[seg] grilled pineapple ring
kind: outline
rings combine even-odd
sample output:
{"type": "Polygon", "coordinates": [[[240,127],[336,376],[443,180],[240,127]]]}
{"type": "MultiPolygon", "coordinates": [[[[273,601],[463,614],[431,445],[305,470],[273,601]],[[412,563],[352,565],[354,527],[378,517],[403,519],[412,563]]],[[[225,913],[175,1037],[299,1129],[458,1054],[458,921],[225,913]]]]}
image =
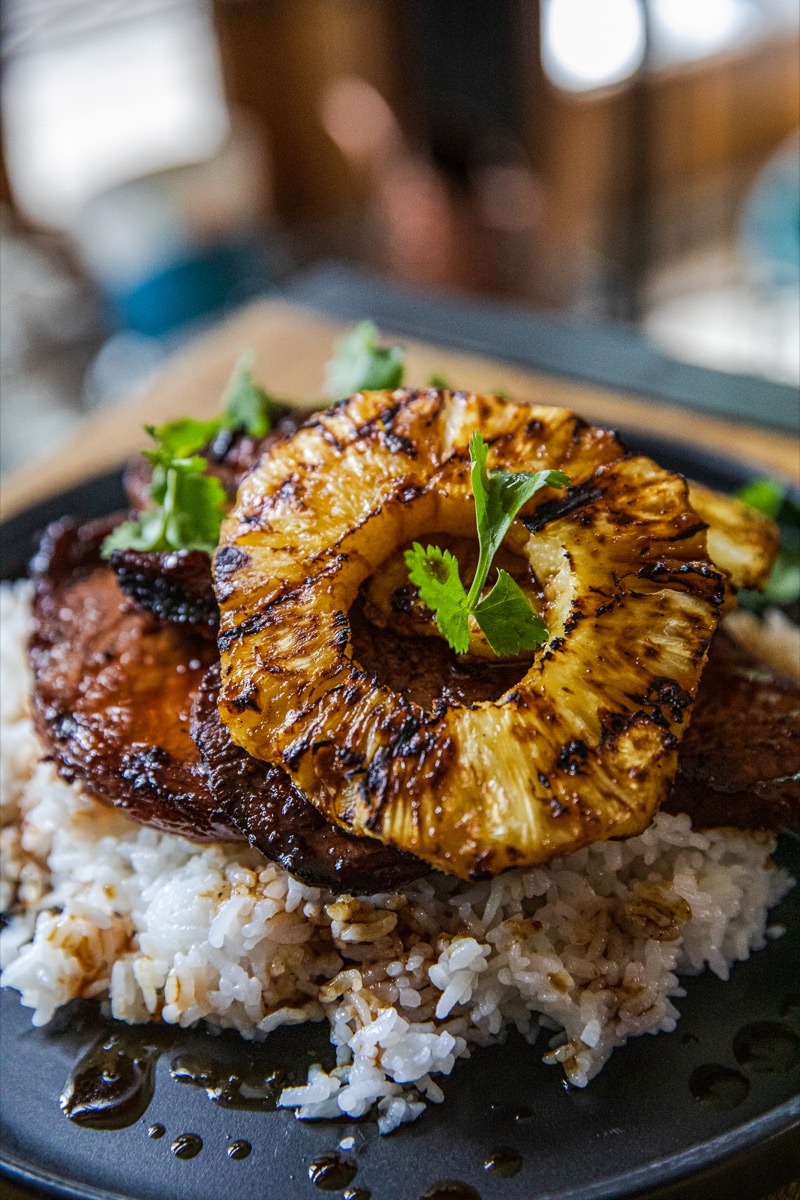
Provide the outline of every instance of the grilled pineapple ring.
{"type": "Polygon", "coordinates": [[[284,766],[304,793],[335,824],[410,851],[446,872],[469,879],[540,861],[601,839],[637,834],[649,824],[675,772],[677,749],[728,585],[706,554],[705,526],[688,503],[686,482],[643,457],[628,457],[613,434],[591,428],[567,410],[532,406],[464,393],[400,391],[359,394],[310,420],[291,440],[272,449],[243,484],[214,561],[221,612],[222,716],[236,741],[257,757],[284,766]],[[361,585],[402,543],[431,534],[476,536],[467,442],[477,428],[490,444],[489,467],[519,470],[562,469],[573,481],[568,493],[544,489],[523,510],[503,544],[528,561],[545,592],[550,638],[515,689],[492,702],[423,709],[365,673],[353,659],[347,613],[361,585]]]}

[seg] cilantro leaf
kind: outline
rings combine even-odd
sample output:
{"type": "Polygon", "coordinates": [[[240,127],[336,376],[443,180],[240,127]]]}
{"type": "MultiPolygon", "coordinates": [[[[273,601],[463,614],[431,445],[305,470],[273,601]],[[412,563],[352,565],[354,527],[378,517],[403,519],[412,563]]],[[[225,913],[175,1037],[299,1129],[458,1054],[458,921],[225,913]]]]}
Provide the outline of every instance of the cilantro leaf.
{"type": "Polygon", "coordinates": [[[521,507],[543,486],[563,487],[569,484],[569,477],[558,471],[543,470],[533,473],[512,473],[502,470],[489,472],[487,468],[488,446],[480,433],[476,431],[470,439],[471,473],[479,541],[479,561],[469,594],[470,608],[475,606],[485,585],[492,559],[521,507]]]}
{"type": "Polygon", "coordinates": [[[424,549],[418,542],[405,555],[410,581],[417,586],[421,599],[433,612],[438,626],[453,650],[463,655],[469,649],[469,616],[473,615],[497,656],[512,656],[534,648],[547,640],[549,633],[544,621],[514,579],[504,570],[500,569],[495,583],[488,595],[481,600],[493,558],[512,522],[523,505],[543,486],[562,487],[569,485],[569,477],[560,471],[545,470],[533,473],[512,473],[502,470],[488,472],[488,446],[479,432],[475,432],[470,440],[471,471],[479,545],[479,559],[468,595],[460,579],[457,560],[450,552],[431,545],[424,549]]]}
{"type": "Polygon", "coordinates": [[[242,431],[252,437],[258,438],[266,435],[270,431],[275,403],[267,391],[255,381],[252,371],[253,356],[248,351],[240,356],[223,394],[225,410],[221,423],[225,428],[242,431]]]}
{"type": "Polygon", "coordinates": [[[398,387],[402,381],[405,367],[405,352],[402,346],[382,346],[378,344],[378,328],[370,321],[362,321],[337,343],[334,356],[326,365],[325,384],[327,393],[336,400],[363,390],[388,390],[398,387]]]}
{"type": "Polygon", "coordinates": [[[143,511],[137,519],[120,524],[105,540],[102,549],[103,558],[108,558],[114,550],[129,548],[151,552],[191,549],[204,550],[211,554],[218,543],[220,525],[225,512],[226,493],[223,486],[217,477],[204,474],[208,460],[196,455],[177,457],[169,447],[177,444],[170,432],[163,441],[161,434],[166,427],[157,430],[150,427],[148,431],[158,443],[156,449],[143,451],[154,464],[150,493],[154,505],[143,511]]]}
{"type": "Polygon", "coordinates": [[[738,494],[738,499],[772,519],[776,519],[784,501],[786,489],[780,481],[773,478],[767,477],[753,480],[740,490],[738,494]]]}
{"type": "Polygon", "coordinates": [[[145,425],[145,430],[156,442],[157,450],[142,452],[153,461],[158,461],[162,455],[171,458],[186,458],[194,454],[208,444],[216,436],[221,426],[221,421],[218,417],[205,421],[188,418],[183,418],[160,426],[145,425]]]}
{"type": "Polygon", "coordinates": [[[225,410],[221,416],[206,420],[183,418],[157,426],[149,425],[144,427],[156,446],[143,452],[153,465],[150,494],[153,504],[135,519],[121,524],[104,541],[102,554],[107,559],[114,550],[129,548],[152,552],[186,549],[199,549],[212,553],[218,543],[220,524],[225,513],[226,493],[218,478],[205,474],[208,462],[196,452],[203,449],[224,429],[244,432],[253,437],[263,437],[270,429],[273,402],[252,376],[252,355],[244,354],[238,361],[223,395],[225,410]]]}
{"type": "Polygon", "coordinates": [[[496,583],[487,596],[474,608],[474,616],[497,656],[516,656],[522,651],[532,650],[546,641],[549,635],[547,626],[514,579],[505,570],[499,569],[496,583]]]}
{"type": "Polygon", "coordinates": [[[444,390],[452,390],[452,385],[444,375],[437,373],[435,373],[430,376],[428,383],[428,387],[444,390]]]}
{"type": "Polygon", "coordinates": [[[164,521],[162,513],[156,509],[147,509],[138,519],[124,522],[117,526],[104,540],[101,552],[103,558],[108,559],[115,550],[133,549],[144,551],[167,548],[163,540],[164,521]]]}
{"type": "Polygon", "coordinates": [[[440,630],[455,651],[462,654],[469,649],[468,613],[466,593],[459,576],[457,559],[448,551],[436,546],[423,547],[415,542],[411,550],[405,551],[405,560],[409,570],[409,577],[419,590],[420,598],[433,612],[440,630]]]}

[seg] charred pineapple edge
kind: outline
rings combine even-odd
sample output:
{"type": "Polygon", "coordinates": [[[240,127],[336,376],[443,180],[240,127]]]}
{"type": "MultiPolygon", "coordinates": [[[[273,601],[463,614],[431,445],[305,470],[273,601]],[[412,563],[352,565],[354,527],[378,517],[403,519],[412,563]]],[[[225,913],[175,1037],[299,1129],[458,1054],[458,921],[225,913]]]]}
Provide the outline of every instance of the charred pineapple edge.
{"type": "Polygon", "coordinates": [[[392,393],[361,393],[310,419],[292,439],[270,451],[243,484],[215,555],[215,580],[221,611],[222,715],[235,741],[256,757],[282,765],[325,817],[352,833],[375,837],[462,878],[484,877],[514,866],[531,865],[604,838],[633,835],[648,826],[674,775],[679,739],[688,721],[707,650],[729,592],[728,581],[709,559],[703,522],[689,503],[686,481],[644,458],[628,456],[614,434],[591,428],[572,412],[464,393],[398,390],[392,393]],[[431,714],[377,683],[352,660],[347,613],[360,585],[402,542],[435,529],[464,535],[475,528],[467,442],[477,428],[490,445],[489,467],[511,470],[561,469],[573,480],[566,497],[546,488],[528,505],[507,535],[516,552],[527,557],[551,595],[551,638],[518,686],[497,701],[471,706],[441,705],[431,714]]]}

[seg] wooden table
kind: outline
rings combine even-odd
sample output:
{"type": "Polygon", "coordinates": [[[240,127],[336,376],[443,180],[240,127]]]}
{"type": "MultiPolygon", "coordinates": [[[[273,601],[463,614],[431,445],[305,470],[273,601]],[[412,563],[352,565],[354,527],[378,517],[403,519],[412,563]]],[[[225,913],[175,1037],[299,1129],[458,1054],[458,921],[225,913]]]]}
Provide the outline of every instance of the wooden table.
{"type": "MultiPolygon", "coordinates": [[[[1,511],[4,517],[122,462],[146,442],[141,426],[146,423],[159,424],[182,415],[209,417],[219,411],[222,389],[241,350],[250,349],[255,353],[255,375],[274,395],[291,398],[308,407],[320,405],[324,364],[331,355],[333,341],[345,326],[294,304],[273,300],[256,303],[193,343],[171,361],[151,389],[86,419],[57,450],[7,477],[0,486],[1,511]]],[[[746,423],[733,423],[721,417],[591,386],[572,379],[558,378],[432,344],[402,338],[408,349],[407,383],[424,386],[434,373],[445,376],[454,385],[477,391],[503,391],[517,398],[572,408],[592,422],[690,440],[711,450],[748,460],[764,471],[793,481],[798,475],[797,442],[790,434],[746,423]]]]}

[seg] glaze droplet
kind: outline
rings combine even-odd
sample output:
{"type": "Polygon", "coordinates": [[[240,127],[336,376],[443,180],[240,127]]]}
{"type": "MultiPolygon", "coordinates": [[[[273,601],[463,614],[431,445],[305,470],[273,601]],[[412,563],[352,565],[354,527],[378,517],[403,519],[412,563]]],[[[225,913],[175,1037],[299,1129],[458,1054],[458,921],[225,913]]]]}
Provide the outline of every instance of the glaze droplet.
{"type": "Polygon", "coordinates": [[[68,1118],[81,1125],[99,1129],[120,1129],[133,1124],[144,1114],[152,1098],[154,1086],[153,1070],[158,1054],[157,1048],[143,1040],[141,1032],[126,1031],[106,1035],[95,1042],[76,1064],[59,1099],[60,1108],[68,1118]]]}
{"type": "Polygon", "coordinates": [[[741,1072],[718,1064],[705,1064],[695,1069],[689,1079],[689,1087],[692,1094],[697,1100],[719,1110],[729,1110],[735,1108],[744,1101],[750,1090],[750,1083],[741,1072]]]}
{"type": "Polygon", "coordinates": [[[357,1173],[357,1167],[354,1162],[335,1153],[322,1155],[309,1165],[308,1174],[310,1181],[321,1190],[332,1191],[341,1191],[351,1183],[357,1173]]]}
{"type": "Polygon", "coordinates": [[[252,1147],[250,1143],[243,1139],[238,1139],[231,1142],[227,1149],[227,1155],[230,1159],[239,1160],[247,1158],[252,1151],[252,1147]]]}
{"type": "Polygon", "coordinates": [[[191,1159],[197,1156],[202,1149],[203,1145],[201,1137],[195,1134],[190,1133],[178,1136],[171,1145],[171,1152],[177,1157],[183,1159],[191,1159]]]}
{"type": "Polygon", "coordinates": [[[435,1184],[423,1193],[419,1200],[481,1200],[480,1194],[471,1186],[458,1180],[444,1180],[435,1184]]]}
{"type": "Polygon", "coordinates": [[[159,1139],[163,1137],[166,1131],[164,1126],[159,1123],[154,1123],[148,1127],[147,1134],[148,1138],[153,1139],[159,1139]]]}
{"type": "Polygon", "coordinates": [[[251,1111],[275,1111],[277,1104],[277,1099],[286,1081],[281,1070],[261,1070],[256,1067],[242,1071],[236,1070],[205,1055],[184,1053],[175,1057],[170,1064],[170,1074],[175,1081],[202,1089],[214,1103],[226,1109],[251,1111]]]}
{"type": "Polygon", "coordinates": [[[503,1178],[510,1178],[517,1175],[521,1170],[523,1163],[521,1153],[510,1147],[498,1147],[484,1160],[484,1168],[487,1172],[491,1172],[503,1178]]]}
{"type": "Polygon", "coordinates": [[[789,1071],[800,1062],[800,1037],[784,1024],[764,1021],[752,1023],[745,1026],[734,1036],[733,1045],[734,1055],[739,1063],[753,1073],[775,1073],[789,1071]]]}

